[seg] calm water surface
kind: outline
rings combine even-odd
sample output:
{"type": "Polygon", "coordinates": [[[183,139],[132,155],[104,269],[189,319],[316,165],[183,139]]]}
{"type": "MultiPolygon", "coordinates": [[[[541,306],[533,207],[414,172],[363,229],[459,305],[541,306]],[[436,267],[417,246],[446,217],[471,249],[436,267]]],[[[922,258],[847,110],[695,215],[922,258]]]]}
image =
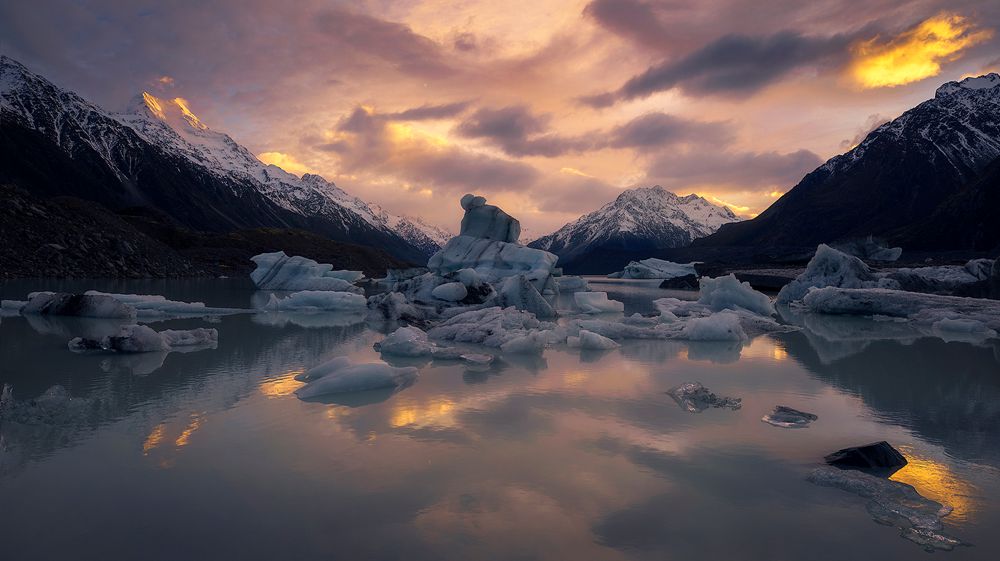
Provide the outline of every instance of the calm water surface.
{"type": "MultiPolygon", "coordinates": [[[[199,352],[121,356],[71,354],[65,345],[70,336],[108,326],[40,318],[5,317],[0,324],[0,384],[11,384],[17,401],[35,398],[56,384],[88,403],[87,413],[30,425],[8,422],[0,426],[0,546],[3,559],[187,560],[200,559],[831,559],[920,559],[928,554],[893,529],[873,522],[861,497],[809,484],[804,478],[831,450],[885,439],[903,451],[911,463],[892,477],[913,484],[923,495],[954,506],[945,531],[973,545],[933,555],[954,559],[997,559],[1000,538],[1000,350],[996,347],[907,336],[894,325],[841,318],[790,318],[804,330],[757,338],[747,345],[634,341],[603,354],[551,348],[541,358],[505,357],[486,372],[454,363],[422,362],[419,381],[400,392],[344,396],[331,403],[305,403],[294,396],[296,373],[340,354],[363,360],[378,359],[371,346],[384,334],[346,316],[226,316],[217,322],[219,347],[199,352]],[[682,411],[664,391],[687,381],[700,381],[715,393],[743,398],[742,410],[682,411]],[[778,403],[815,413],[820,418],[805,430],[778,429],[759,420],[778,403]]],[[[22,298],[29,290],[87,288],[157,294],[219,306],[250,306],[255,294],[245,280],[140,282],[17,282],[0,286],[0,298],[22,298]]],[[[649,282],[616,281],[593,286],[628,304],[627,313],[652,311],[651,299],[668,295],[649,282]]],[[[201,319],[154,323],[156,329],[207,326],[201,319]]]]}

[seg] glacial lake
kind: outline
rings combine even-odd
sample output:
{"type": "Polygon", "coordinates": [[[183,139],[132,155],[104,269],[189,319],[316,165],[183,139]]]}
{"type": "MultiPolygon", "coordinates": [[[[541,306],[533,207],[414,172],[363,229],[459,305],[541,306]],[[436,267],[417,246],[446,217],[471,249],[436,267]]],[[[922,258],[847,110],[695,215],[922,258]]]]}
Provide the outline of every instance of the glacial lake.
{"type": "MultiPolygon", "coordinates": [[[[30,423],[0,421],[0,560],[113,560],[486,559],[619,560],[708,559],[911,560],[930,555],[894,528],[874,522],[863,497],[806,481],[826,453],[886,439],[910,460],[892,479],[909,483],[922,495],[953,507],[943,531],[970,545],[932,554],[938,559],[997,559],[1000,545],[1000,345],[904,336],[893,322],[818,316],[794,319],[803,330],[761,336],[746,344],[625,341],[620,349],[602,352],[551,347],[540,357],[504,356],[485,371],[444,361],[395,361],[421,366],[418,382],[396,393],[370,392],[309,403],[296,398],[294,375],[336,355],[377,361],[372,345],[385,336],[354,317],[338,314],[262,316],[247,314],[205,320],[173,320],[152,324],[157,329],[218,328],[216,349],[139,355],[73,354],[66,342],[94,322],[5,316],[0,323],[0,386],[8,384],[15,402],[34,399],[58,384],[84,405],[84,412],[30,423]],[[694,380],[720,395],[742,398],[742,408],[685,412],[665,391],[694,380]],[[819,415],[807,429],[782,429],[760,422],[778,404],[819,415]]],[[[0,299],[20,299],[33,290],[85,290],[154,294],[216,306],[250,307],[256,295],[248,280],[18,281],[0,285],[0,299]]],[[[596,280],[591,287],[626,303],[626,312],[652,313],[654,297],[695,295],[663,291],[653,282],[596,280]]]]}

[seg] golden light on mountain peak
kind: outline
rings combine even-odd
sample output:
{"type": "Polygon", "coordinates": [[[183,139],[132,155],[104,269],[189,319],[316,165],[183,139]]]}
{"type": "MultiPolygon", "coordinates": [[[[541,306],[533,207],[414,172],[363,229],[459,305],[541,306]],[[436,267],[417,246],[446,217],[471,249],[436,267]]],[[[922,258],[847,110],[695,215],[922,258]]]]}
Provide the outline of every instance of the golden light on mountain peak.
{"type": "Polygon", "coordinates": [[[298,160],[293,155],[276,151],[274,152],[265,152],[257,155],[257,158],[262,162],[269,165],[274,165],[289,173],[300,176],[307,173],[313,173],[309,167],[298,160]]]}
{"type": "Polygon", "coordinates": [[[941,71],[941,64],[959,59],[965,50],[992,37],[994,31],[987,29],[979,29],[965,17],[952,13],[941,13],[888,40],[883,40],[879,37],[857,43],[853,48],[854,61],[849,68],[853,79],[863,88],[895,87],[938,75],[941,71]]]}

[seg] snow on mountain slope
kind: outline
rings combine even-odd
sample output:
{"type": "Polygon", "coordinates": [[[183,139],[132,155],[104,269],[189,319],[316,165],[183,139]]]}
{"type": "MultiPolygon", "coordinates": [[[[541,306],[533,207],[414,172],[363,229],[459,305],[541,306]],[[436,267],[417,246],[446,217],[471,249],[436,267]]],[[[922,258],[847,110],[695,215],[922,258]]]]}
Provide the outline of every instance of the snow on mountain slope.
{"type": "Polygon", "coordinates": [[[627,190],[598,210],[584,216],[553,233],[536,239],[528,246],[560,254],[562,264],[570,262],[595,249],[608,248],[636,251],[685,246],[693,240],[714,233],[721,225],[737,221],[737,216],[728,208],[712,204],[703,198],[693,194],[680,197],[660,186],[627,190]]]}
{"type": "Polygon", "coordinates": [[[403,257],[420,261],[419,254],[427,256],[440,248],[442,235],[438,229],[409,218],[394,215],[349,194],[318,175],[297,176],[263,162],[229,136],[206,126],[181,98],[162,99],[145,92],[135,97],[124,113],[110,113],[74,93],[60,88],[7,56],[0,57],[0,106],[7,126],[38,132],[86,170],[95,170],[88,191],[77,193],[65,182],[55,194],[68,194],[96,200],[112,207],[135,205],[157,207],[190,226],[205,229],[215,223],[230,227],[287,226],[311,229],[354,243],[381,245],[403,257]]]}
{"type": "MultiPolygon", "coordinates": [[[[845,154],[835,156],[809,174],[755,219],[724,227],[710,237],[696,241],[695,246],[712,246],[785,248],[793,252],[819,244],[877,236],[908,249],[945,248],[958,249],[986,242],[977,238],[974,232],[957,233],[966,226],[955,222],[950,226],[939,221],[929,236],[930,217],[969,184],[983,190],[988,185],[974,182],[991,163],[1000,158],[1000,75],[994,73],[943,84],[937,90],[934,97],[906,111],[896,119],[875,129],[857,146],[845,154]]],[[[976,200],[975,193],[965,199],[976,200]]]]}

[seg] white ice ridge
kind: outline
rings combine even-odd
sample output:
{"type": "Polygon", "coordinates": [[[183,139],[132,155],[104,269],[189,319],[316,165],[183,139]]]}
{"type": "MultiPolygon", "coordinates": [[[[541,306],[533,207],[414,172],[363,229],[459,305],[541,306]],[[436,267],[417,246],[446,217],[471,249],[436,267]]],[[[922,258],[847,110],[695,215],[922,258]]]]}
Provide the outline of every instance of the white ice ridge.
{"type": "Polygon", "coordinates": [[[621,271],[607,275],[611,278],[638,279],[669,279],[691,275],[698,276],[693,263],[681,264],[655,258],[650,258],[631,262],[621,271]]]}
{"type": "Polygon", "coordinates": [[[613,300],[609,300],[606,292],[575,292],[574,299],[576,305],[582,313],[589,314],[612,313],[620,313],[624,311],[624,303],[613,300]]]}
{"type": "Polygon", "coordinates": [[[251,258],[258,267],[249,275],[257,287],[264,290],[283,290],[298,291],[309,290],[353,292],[361,295],[364,290],[352,284],[364,277],[359,271],[333,271],[333,266],[329,264],[321,264],[311,259],[299,256],[288,257],[282,250],[277,252],[260,254],[251,258]]]}
{"type": "Polygon", "coordinates": [[[315,291],[297,291],[283,298],[271,293],[268,302],[263,308],[268,311],[283,312],[299,312],[308,313],[338,311],[359,312],[367,309],[367,300],[363,295],[347,292],[315,291]]]}
{"type": "Polygon", "coordinates": [[[777,303],[785,304],[801,300],[808,292],[810,288],[831,286],[846,288],[898,288],[898,284],[878,276],[859,258],[842,252],[820,243],[814,256],[809,262],[805,271],[794,280],[782,288],[777,297],[777,303]]]}
{"type": "Polygon", "coordinates": [[[587,350],[608,350],[620,347],[620,344],[611,339],[590,331],[581,328],[577,336],[569,336],[567,339],[567,345],[571,347],[587,350]]]}
{"type": "Polygon", "coordinates": [[[218,333],[216,329],[199,328],[190,330],[166,330],[158,332],[147,326],[141,325],[123,326],[118,334],[104,337],[100,339],[87,339],[79,337],[72,339],[69,343],[70,349],[75,351],[98,350],[112,351],[124,353],[137,353],[170,351],[182,347],[200,347],[204,348],[215,347],[218,341],[218,333]]]}
{"type": "Polygon", "coordinates": [[[401,389],[413,383],[418,378],[418,370],[414,367],[395,368],[383,362],[363,363],[354,363],[345,357],[337,357],[328,362],[315,367],[306,372],[303,378],[308,383],[294,392],[302,400],[326,395],[357,392],[380,389],[401,389]]]}
{"type": "Polygon", "coordinates": [[[248,312],[245,309],[210,307],[201,302],[188,302],[168,300],[163,296],[157,295],[124,294],[108,293],[91,290],[84,295],[113,298],[135,309],[138,318],[142,320],[159,319],[177,317],[197,317],[228,315],[248,312]]]}

